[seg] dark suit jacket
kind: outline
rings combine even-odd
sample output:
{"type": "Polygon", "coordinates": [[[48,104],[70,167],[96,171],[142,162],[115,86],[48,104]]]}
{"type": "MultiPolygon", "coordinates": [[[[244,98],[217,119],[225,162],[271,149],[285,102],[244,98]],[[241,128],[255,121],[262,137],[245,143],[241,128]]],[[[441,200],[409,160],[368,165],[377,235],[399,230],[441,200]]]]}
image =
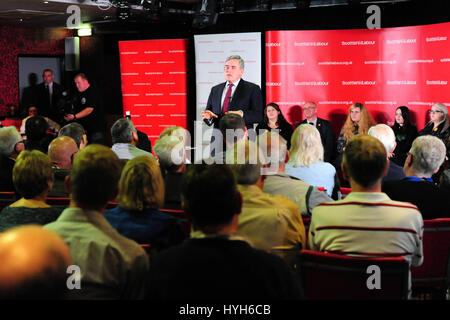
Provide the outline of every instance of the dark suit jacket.
{"type": "MultiPolygon", "coordinates": [[[[335,142],[334,134],[332,129],[331,124],[329,121],[319,118],[317,118],[317,122],[316,127],[319,131],[324,149],[324,161],[326,162],[330,162],[330,164],[334,157],[334,140],[335,142]]],[[[297,125],[297,127],[301,124],[308,123],[306,119],[297,125]]]]}
{"type": "MultiPolygon", "coordinates": [[[[261,91],[260,87],[250,82],[241,79],[234,93],[229,105],[228,111],[233,111],[242,110],[244,114],[244,119],[245,123],[248,128],[252,127],[254,123],[259,123],[263,121],[263,107],[261,91]]],[[[204,120],[209,126],[214,124],[214,127],[218,128],[219,122],[222,115],[222,108],[221,101],[226,82],[212,87],[208,100],[206,110],[210,110],[220,117],[209,120],[204,120]]]]}
{"type": "Polygon", "coordinates": [[[58,103],[62,96],[63,89],[61,85],[53,81],[52,105],[50,105],[49,97],[45,88],[44,81],[37,86],[38,103],[37,101],[38,114],[42,116],[47,117],[57,122],[59,121],[58,116],[59,118],[57,107],[58,103]]]}
{"type": "Polygon", "coordinates": [[[391,160],[389,162],[390,164],[387,175],[384,178],[383,176],[382,182],[391,181],[401,180],[405,178],[406,177],[403,171],[403,167],[400,166],[396,164],[391,160]]]}
{"type": "Polygon", "coordinates": [[[405,179],[396,181],[389,181],[382,184],[382,191],[386,193],[392,200],[410,202],[418,207],[424,220],[449,217],[450,200],[448,193],[441,189],[433,183],[425,180],[421,181],[411,181],[406,178],[405,179]]]}

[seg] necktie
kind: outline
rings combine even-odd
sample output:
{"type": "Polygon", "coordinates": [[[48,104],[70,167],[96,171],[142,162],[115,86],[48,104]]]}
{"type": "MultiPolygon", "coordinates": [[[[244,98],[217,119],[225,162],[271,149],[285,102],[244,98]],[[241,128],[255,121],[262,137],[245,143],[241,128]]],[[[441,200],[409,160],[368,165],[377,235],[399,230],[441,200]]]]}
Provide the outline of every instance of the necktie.
{"type": "Polygon", "coordinates": [[[45,85],[45,86],[47,98],[48,101],[50,106],[51,106],[51,100],[50,89],[48,84],[45,85]]]}
{"type": "Polygon", "coordinates": [[[226,94],[223,104],[222,113],[225,114],[228,110],[230,100],[231,96],[232,89],[233,85],[234,84],[230,83],[227,91],[226,94]]]}

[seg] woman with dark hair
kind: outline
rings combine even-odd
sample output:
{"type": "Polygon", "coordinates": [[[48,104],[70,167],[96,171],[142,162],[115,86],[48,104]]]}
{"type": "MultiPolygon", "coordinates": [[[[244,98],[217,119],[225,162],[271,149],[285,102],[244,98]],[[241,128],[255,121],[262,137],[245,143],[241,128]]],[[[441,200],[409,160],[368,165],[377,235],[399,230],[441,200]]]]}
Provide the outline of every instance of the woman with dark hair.
{"type": "Polygon", "coordinates": [[[412,145],[412,143],[417,136],[417,127],[413,125],[410,121],[410,114],[409,109],[405,106],[400,106],[396,109],[395,118],[395,122],[392,128],[394,132],[396,139],[397,146],[393,152],[394,156],[390,159],[398,165],[403,166],[406,159],[408,153],[412,145]]]}
{"type": "Polygon", "coordinates": [[[275,129],[279,131],[277,132],[286,140],[288,150],[290,147],[290,142],[293,131],[292,126],[285,119],[279,107],[276,103],[271,102],[265,107],[264,112],[264,122],[260,123],[256,128],[257,135],[262,134],[267,131],[271,131],[275,129]]]}

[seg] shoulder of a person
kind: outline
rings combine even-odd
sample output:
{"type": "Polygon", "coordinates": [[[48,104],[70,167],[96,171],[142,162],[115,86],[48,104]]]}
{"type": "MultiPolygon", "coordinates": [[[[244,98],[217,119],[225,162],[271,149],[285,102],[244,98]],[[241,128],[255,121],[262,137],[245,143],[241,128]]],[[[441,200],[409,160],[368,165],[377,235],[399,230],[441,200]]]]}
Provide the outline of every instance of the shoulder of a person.
{"type": "Polygon", "coordinates": [[[327,125],[331,125],[330,121],[320,118],[318,118],[318,122],[320,122],[324,125],[329,126],[327,125]]]}

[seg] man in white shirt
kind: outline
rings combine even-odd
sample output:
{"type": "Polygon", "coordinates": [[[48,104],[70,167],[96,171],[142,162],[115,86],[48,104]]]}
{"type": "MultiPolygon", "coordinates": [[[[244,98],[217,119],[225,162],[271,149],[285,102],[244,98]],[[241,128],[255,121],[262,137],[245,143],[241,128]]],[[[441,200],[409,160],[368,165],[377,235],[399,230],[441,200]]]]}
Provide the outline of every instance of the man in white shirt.
{"type": "Polygon", "coordinates": [[[217,85],[212,88],[209,96],[206,109],[202,113],[202,118],[208,126],[214,125],[217,129],[221,117],[228,113],[236,113],[243,117],[247,128],[253,127],[253,124],[262,122],[263,118],[263,110],[261,90],[258,85],[252,83],[244,80],[242,76],[244,72],[244,61],[239,55],[232,55],[226,59],[224,67],[224,75],[226,82],[217,85]]]}
{"type": "Polygon", "coordinates": [[[111,149],[120,159],[126,159],[128,160],[138,156],[146,155],[152,157],[154,156],[150,153],[135,147],[138,142],[138,137],[137,132],[132,122],[126,118],[121,118],[115,122],[111,128],[111,133],[113,145],[111,149]]]}
{"type": "Polygon", "coordinates": [[[322,204],[314,208],[309,231],[309,245],[312,250],[356,256],[372,257],[389,256],[387,257],[402,256],[409,262],[410,266],[418,266],[422,264],[423,260],[422,238],[423,234],[423,220],[419,211],[416,206],[408,203],[391,200],[386,194],[381,192],[381,180],[388,170],[388,161],[385,147],[379,140],[371,136],[363,135],[352,138],[346,148],[343,159],[342,170],[345,178],[350,181],[352,192],[343,200],[322,204]]]}

